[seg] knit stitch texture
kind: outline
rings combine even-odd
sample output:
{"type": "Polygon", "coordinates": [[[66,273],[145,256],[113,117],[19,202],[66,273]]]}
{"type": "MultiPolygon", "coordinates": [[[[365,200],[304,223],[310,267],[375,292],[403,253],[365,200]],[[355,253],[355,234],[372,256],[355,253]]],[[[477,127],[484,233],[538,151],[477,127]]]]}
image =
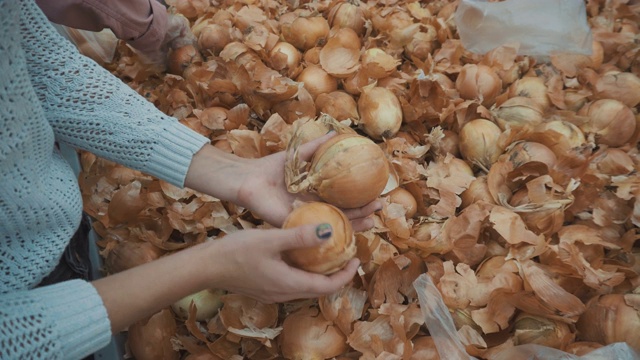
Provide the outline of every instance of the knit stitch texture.
{"type": "Polygon", "coordinates": [[[157,177],[178,186],[182,186],[192,157],[208,140],[160,111],[121,81],[87,58],[81,56],[71,44],[57,33],[32,0],[9,1],[0,0],[0,359],[79,359],[98,350],[109,342],[111,334],[106,310],[94,287],[88,282],[76,280],[39,288],[34,288],[54,268],[79,224],[82,210],[82,202],[75,174],[55,148],[55,141],[62,142],[157,177]]]}

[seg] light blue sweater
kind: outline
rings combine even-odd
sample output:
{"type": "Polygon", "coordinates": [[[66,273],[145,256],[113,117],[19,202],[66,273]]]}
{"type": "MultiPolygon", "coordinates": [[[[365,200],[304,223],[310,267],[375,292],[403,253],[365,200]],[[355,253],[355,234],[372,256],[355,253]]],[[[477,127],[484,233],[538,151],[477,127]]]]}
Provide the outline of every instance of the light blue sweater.
{"type": "Polygon", "coordinates": [[[78,54],[74,47],[56,32],[32,0],[0,0],[0,359],[80,359],[108,344],[111,333],[106,310],[94,287],[88,282],[76,280],[40,288],[33,289],[57,264],[65,247],[79,224],[82,208],[82,201],[74,173],[54,147],[54,141],[62,142],[155,176],[181,187],[192,157],[208,140],[162,113],[126,85],[90,60],[78,54]]]}

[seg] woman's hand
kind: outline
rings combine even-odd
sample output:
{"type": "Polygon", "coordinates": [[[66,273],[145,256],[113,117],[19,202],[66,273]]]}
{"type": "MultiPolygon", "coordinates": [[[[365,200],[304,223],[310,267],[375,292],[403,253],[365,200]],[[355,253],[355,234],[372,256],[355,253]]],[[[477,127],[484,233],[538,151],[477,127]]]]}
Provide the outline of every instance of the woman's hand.
{"type": "Polygon", "coordinates": [[[317,224],[288,229],[248,230],[240,231],[208,243],[209,264],[204,264],[212,280],[210,287],[224,289],[234,293],[246,295],[265,303],[282,302],[297,299],[317,297],[335,292],[352,280],[359,265],[359,260],[353,259],[341,270],[328,276],[307,272],[290,266],[282,260],[281,252],[291,249],[321,245],[323,241],[315,235],[317,224]]]}
{"type": "MultiPolygon", "coordinates": [[[[318,200],[313,196],[288,193],[285,181],[285,174],[286,152],[282,151],[262,158],[254,159],[245,159],[224,152],[208,144],[196,154],[189,169],[185,185],[193,189],[210,195],[220,199],[229,201],[251,210],[254,214],[273,226],[280,227],[291,210],[294,200],[318,200]]],[[[367,217],[381,208],[381,203],[377,200],[358,209],[344,209],[345,214],[351,219],[355,231],[363,231],[373,226],[373,221],[367,217]]],[[[302,145],[299,152],[301,159],[308,161],[320,145],[336,134],[330,133],[318,139],[302,145]]]]}

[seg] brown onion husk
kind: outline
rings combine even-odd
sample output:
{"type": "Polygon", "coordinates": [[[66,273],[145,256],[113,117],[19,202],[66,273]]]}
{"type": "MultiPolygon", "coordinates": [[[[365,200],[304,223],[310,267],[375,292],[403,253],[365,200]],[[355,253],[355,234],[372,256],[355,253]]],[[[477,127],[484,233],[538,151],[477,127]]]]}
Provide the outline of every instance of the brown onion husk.
{"type": "Polygon", "coordinates": [[[637,351],[640,351],[640,338],[638,335],[638,329],[640,326],[640,294],[630,294],[616,294],[598,295],[590,299],[587,304],[587,309],[580,317],[576,325],[579,340],[591,341],[607,345],[618,342],[625,342],[637,351]]]}
{"type": "Polygon", "coordinates": [[[496,204],[489,190],[489,187],[487,181],[487,175],[476,177],[465,191],[461,193],[461,208],[463,209],[469,206],[474,203],[481,201],[491,204],[496,204]]]}
{"type": "Polygon", "coordinates": [[[627,152],[617,148],[607,148],[598,152],[594,157],[593,162],[600,173],[612,176],[629,174],[636,169],[633,159],[627,152]]]}
{"type": "Polygon", "coordinates": [[[493,104],[500,93],[502,89],[502,82],[500,78],[493,69],[485,65],[467,64],[462,67],[456,81],[456,88],[463,99],[474,100],[479,100],[485,106],[489,106],[493,104]]]}
{"type": "Polygon", "coordinates": [[[553,169],[556,165],[557,159],[556,155],[546,145],[531,141],[518,141],[511,144],[507,148],[505,153],[509,156],[509,160],[514,163],[514,167],[518,167],[529,162],[535,161],[543,163],[547,165],[549,169],[553,169]]]}
{"type": "Polygon", "coordinates": [[[155,260],[162,256],[165,252],[161,249],[150,243],[146,242],[122,241],[109,251],[109,252],[105,259],[105,268],[109,274],[114,274],[155,260]]]}
{"type": "Polygon", "coordinates": [[[494,123],[485,119],[476,119],[469,122],[463,126],[459,133],[459,145],[462,156],[471,163],[479,165],[485,169],[489,169],[493,163],[495,163],[504,150],[499,145],[498,140],[502,132],[500,128],[494,123]]]}
{"type": "Polygon", "coordinates": [[[279,344],[282,354],[286,359],[297,360],[301,360],[314,359],[321,360],[333,358],[346,352],[349,348],[345,336],[336,325],[325,319],[317,308],[310,306],[305,306],[285,317],[282,327],[282,332],[279,338],[279,344]]]}
{"type": "Polygon", "coordinates": [[[629,107],[632,108],[639,104],[640,104],[640,78],[636,75],[630,72],[610,71],[599,77],[594,86],[595,99],[612,99],[617,100],[629,107]]]}
{"type": "Polygon", "coordinates": [[[369,77],[379,79],[389,76],[396,70],[400,63],[397,59],[387,53],[383,49],[377,48],[369,48],[362,55],[362,67],[369,77]]]}
{"type": "Polygon", "coordinates": [[[339,78],[346,78],[352,76],[360,67],[360,39],[356,33],[350,28],[333,29],[327,42],[320,51],[319,56],[319,61],[322,69],[332,76],[339,78]]]}
{"type": "Polygon", "coordinates": [[[233,40],[230,29],[222,25],[213,23],[215,24],[209,24],[201,29],[199,35],[196,35],[198,39],[198,46],[202,52],[206,54],[208,50],[214,55],[218,55],[223,48],[233,40]]]}
{"type": "Polygon", "coordinates": [[[108,207],[109,222],[113,225],[120,224],[126,224],[134,221],[139,213],[147,207],[145,196],[142,192],[142,185],[140,181],[135,180],[114,192],[108,207]]]}
{"type": "Polygon", "coordinates": [[[284,42],[278,42],[270,51],[271,64],[275,70],[284,70],[282,69],[294,70],[298,67],[302,59],[302,55],[297,48],[296,48],[291,44],[284,42]]]}
{"type": "Polygon", "coordinates": [[[574,124],[563,120],[554,120],[552,121],[542,123],[535,127],[528,139],[545,145],[550,149],[558,156],[564,156],[571,150],[585,145],[586,141],[584,134],[580,128],[574,124]]]}
{"type": "Polygon", "coordinates": [[[355,256],[357,250],[353,231],[350,221],[341,210],[329,204],[318,202],[303,203],[294,209],[285,220],[283,228],[287,229],[304,225],[326,223],[331,225],[333,230],[331,237],[320,245],[312,247],[289,250],[283,253],[284,259],[294,266],[307,271],[323,274],[330,274],[340,270],[355,256]]]}
{"type": "Polygon", "coordinates": [[[429,336],[418,336],[412,340],[413,345],[412,354],[409,360],[440,360],[441,358],[435,345],[433,337],[429,336]]]}
{"type": "Polygon", "coordinates": [[[148,318],[137,322],[130,326],[128,330],[127,337],[128,347],[135,359],[144,360],[155,360],[159,359],[176,360],[180,358],[179,352],[174,349],[171,339],[176,334],[177,328],[176,322],[170,309],[166,308],[148,318]]]}
{"type": "Polygon", "coordinates": [[[522,313],[515,318],[514,326],[515,330],[514,335],[514,345],[529,344],[536,344],[559,349],[563,349],[573,340],[574,336],[569,327],[566,323],[561,322],[538,316],[522,313]]]}
{"type": "Polygon", "coordinates": [[[531,128],[543,122],[543,112],[541,107],[533,99],[525,97],[513,97],[504,102],[492,112],[495,118],[496,123],[504,130],[509,129],[513,129],[517,130],[527,127],[531,128]]]}
{"type": "Polygon", "coordinates": [[[319,112],[327,114],[339,121],[350,119],[357,122],[360,118],[357,109],[357,104],[354,98],[350,95],[343,91],[332,91],[334,92],[320,94],[316,99],[316,106],[319,112]]]}
{"type": "MultiPolygon", "coordinates": [[[[302,174],[299,162],[296,158],[295,152],[290,160],[286,174],[286,181],[289,191],[295,193],[303,191],[313,192],[325,201],[341,208],[356,208],[364,206],[379,197],[386,185],[389,177],[389,165],[384,153],[380,147],[368,138],[353,133],[337,135],[330,139],[319,147],[313,155],[306,174],[302,174]]],[[[289,149],[295,149],[296,145],[294,140],[291,140],[289,149]]]]}
{"type": "Polygon", "coordinates": [[[223,326],[226,330],[235,329],[240,330],[245,328],[256,329],[272,328],[276,326],[278,321],[278,306],[275,304],[265,304],[247,296],[236,294],[229,294],[221,296],[223,305],[219,313],[219,319],[223,326]]]}
{"type": "Polygon", "coordinates": [[[402,124],[403,115],[401,106],[397,96],[388,89],[381,87],[365,87],[362,91],[357,103],[360,117],[359,127],[368,135],[372,138],[378,140],[385,138],[391,138],[398,132],[402,124]]]}
{"type": "Polygon", "coordinates": [[[586,133],[595,135],[596,143],[616,147],[620,147],[627,143],[633,135],[636,129],[636,120],[632,110],[628,107],[619,101],[610,99],[602,99],[588,104],[580,110],[579,114],[588,116],[591,120],[579,126],[586,133]]]}

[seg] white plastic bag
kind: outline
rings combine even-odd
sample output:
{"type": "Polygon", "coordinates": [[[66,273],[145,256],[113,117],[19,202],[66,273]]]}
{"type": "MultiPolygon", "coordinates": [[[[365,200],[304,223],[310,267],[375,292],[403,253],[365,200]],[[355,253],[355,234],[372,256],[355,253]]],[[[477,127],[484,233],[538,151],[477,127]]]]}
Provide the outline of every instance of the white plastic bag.
{"type": "Polygon", "coordinates": [[[461,0],[454,16],[462,44],[469,51],[480,54],[484,54],[500,46],[508,44],[519,44],[518,55],[547,56],[557,52],[579,53],[589,55],[592,50],[592,38],[590,28],[587,22],[587,14],[584,0],[508,0],[501,2],[489,2],[485,0],[461,0]]]}
{"type": "Polygon", "coordinates": [[[101,65],[104,65],[112,62],[117,48],[118,40],[111,30],[105,29],[99,32],[95,32],[67,27],[62,25],[53,24],[58,31],[75,45],[82,54],[92,59],[101,65]]]}

